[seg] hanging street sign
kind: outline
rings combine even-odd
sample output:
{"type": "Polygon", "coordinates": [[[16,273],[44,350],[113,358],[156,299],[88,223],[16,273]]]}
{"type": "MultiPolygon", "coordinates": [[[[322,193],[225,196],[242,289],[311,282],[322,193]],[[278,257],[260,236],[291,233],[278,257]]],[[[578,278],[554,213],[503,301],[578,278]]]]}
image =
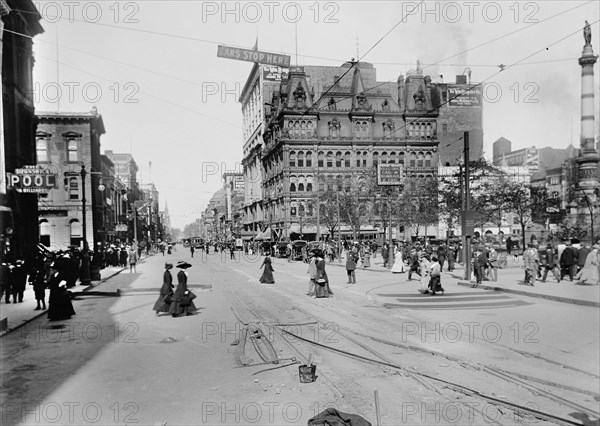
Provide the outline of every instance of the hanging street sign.
{"type": "Polygon", "coordinates": [[[377,164],[377,184],[380,185],[396,186],[404,184],[403,164],[377,164]]]}
{"type": "Polygon", "coordinates": [[[217,57],[219,57],[237,60],[284,67],[289,69],[291,62],[291,56],[255,50],[244,49],[220,45],[218,47],[217,57]]]}
{"type": "Polygon", "coordinates": [[[29,165],[22,168],[16,169],[14,173],[7,173],[8,188],[12,188],[21,193],[47,193],[52,189],[56,187],[56,175],[47,170],[35,165],[29,165]]]}

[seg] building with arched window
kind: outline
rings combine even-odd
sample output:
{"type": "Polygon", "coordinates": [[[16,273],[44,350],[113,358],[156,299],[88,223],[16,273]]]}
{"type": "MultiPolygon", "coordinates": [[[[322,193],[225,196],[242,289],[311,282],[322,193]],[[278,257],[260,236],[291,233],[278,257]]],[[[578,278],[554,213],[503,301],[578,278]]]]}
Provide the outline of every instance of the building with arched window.
{"type": "Polygon", "coordinates": [[[272,218],[273,230],[283,238],[312,240],[327,232],[321,223],[317,229],[316,208],[320,190],[351,191],[366,186],[367,176],[373,176],[376,164],[403,164],[406,174],[418,177],[432,177],[436,175],[438,162],[438,134],[437,130],[438,104],[437,89],[430,79],[419,70],[398,79],[397,83],[377,82],[375,69],[372,64],[347,62],[340,67],[305,66],[291,69],[287,78],[281,80],[278,90],[273,91],[270,101],[270,112],[263,137],[262,156],[262,185],[265,196],[263,207],[268,217],[272,218]]]}
{"type": "MultiPolygon", "coordinates": [[[[111,196],[115,178],[112,176],[102,181],[104,167],[100,149],[100,136],[105,133],[102,117],[94,107],[90,112],[75,113],[43,112],[38,113],[38,126],[36,136],[36,146],[38,150],[38,166],[56,175],[56,187],[39,197],[38,204],[39,217],[38,222],[40,242],[51,249],[63,250],[71,246],[82,247],[83,237],[82,199],[85,191],[86,205],[86,236],[89,248],[93,250],[97,243],[105,243],[114,229],[114,220],[106,221],[113,204],[111,196]],[[87,177],[83,182],[80,173],[82,164],[86,166],[87,177]]],[[[107,158],[103,161],[112,166],[112,162],[107,158]]]]}

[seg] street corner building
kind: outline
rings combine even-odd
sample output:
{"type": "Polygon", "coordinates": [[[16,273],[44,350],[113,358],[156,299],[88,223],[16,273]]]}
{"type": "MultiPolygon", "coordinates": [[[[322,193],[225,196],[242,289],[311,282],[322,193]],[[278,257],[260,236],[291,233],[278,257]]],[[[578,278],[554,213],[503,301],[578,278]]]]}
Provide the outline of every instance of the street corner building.
{"type": "Polygon", "coordinates": [[[37,128],[36,141],[37,158],[39,167],[55,175],[57,185],[39,198],[39,218],[40,242],[46,246],[58,249],[65,249],[70,246],[80,246],[83,240],[82,211],[83,193],[87,194],[86,222],[90,225],[86,227],[86,238],[92,248],[99,240],[98,229],[101,222],[102,193],[96,189],[100,184],[100,177],[91,173],[87,179],[82,179],[81,174],[83,164],[89,173],[94,170],[102,170],[102,157],[100,151],[100,136],[105,133],[102,117],[94,107],[93,111],[78,113],[56,112],[41,112],[37,114],[39,123],[37,128]]]}
{"type": "MultiPolygon", "coordinates": [[[[473,88],[466,75],[458,76],[455,84],[433,82],[430,76],[424,75],[420,66],[393,82],[377,82],[375,66],[366,62],[347,62],[339,66],[298,66],[287,70],[255,64],[241,94],[244,136],[244,164],[245,186],[244,230],[262,236],[266,230],[286,239],[301,236],[308,240],[318,239],[329,231],[314,224],[317,213],[315,196],[319,191],[332,190],[340,191],[361,187],[378,164],[402,165],[407,175],[418,178],[436,177],[439,164],[454,165],[459,161],[462,144],[453,144],[467,129],[473,133],[471,148],[476,157],[482,154],[483,143],[481,91],[473,88]]],[[[365,232],[378,233],[374,228],[365,232]]]]}

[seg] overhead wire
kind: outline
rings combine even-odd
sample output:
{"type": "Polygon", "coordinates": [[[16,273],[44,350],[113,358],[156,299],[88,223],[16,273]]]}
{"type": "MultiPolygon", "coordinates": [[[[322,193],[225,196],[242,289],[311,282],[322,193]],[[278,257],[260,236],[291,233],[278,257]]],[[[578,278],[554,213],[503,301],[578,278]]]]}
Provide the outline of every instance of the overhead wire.
{"type": "MultiPolygon", "coordinates": [[[[428,116],[428,114],[434,112],[441,107],[448,104],[452,101],[481,86],[490,79],[528,59],[542,52],[549,50],[549,48],[581,32],[581,28],[579,28],[573,32],[542,48],[537,50],[512,64],[501,67],[500,70],[481,81],[467,88],[461,93],[449,98],[444,102],[434,108],[428,110],[422,114],[414,118],[398,128],[389,133],[391,135],[407,127],[408,125],[428,116]]],[[[594,24],[600,22],[600,19],[591,23],[594,24]]]]}
{"type": "MultiPolygon", "coordinates": [[[[330,92],[343,78],[346,75],[369,53],[395,29],[399,25],[404,22],[406,16],[402,16],[402,18],[378,40],[361,56],[357,60],[352,62],[350,67],[339,77],[334,82],[325,92],[321,94],[317,100],[303,112],[303,116],[307,114],[314,106],[319,104],[320,100],[330,92]]],[[[425,0],[421,0],[421,1],[415,8],[423,4],[425,0]]]]}
{"type": "MultiPolygon", "coordinates": [[[[217,121],[228,126],[235,128],[240,129],[241,127],[235,124],[201,112],[187,107],[141,90],[138,90],[139,93],[159,101],[176,107],[185,110],[194,114],[199,115],[205,118],[217,121]]],[[[36,57],[40,57],[51,61],[59,63],[61,65],[92,76],[105,81],[112,83],[115,81],[99,75],[75,66],[66,63],[58,60],[54,58],[47,57],[43,55],[36,55],[36,57]]]]}
{"type": "MultiPolygon", "coordinates": [[[[504,34],[494,39],[486,41],[478,45],[455,54],[439,61],[429,64],[422,64],[425,68],[439,64],[444,61],[468,52],[537,25],[581,7],[593,2],[593,0],[586,2],[560,12],[527,26],[504,34]]],[[[188,84],[197,85],[201,85],[195,82],[152,70],[125,62],[112,59],[99,55],[90,53],[61,44],[62,48],[75,51],[79,53],[85,54],[112,62],[127,66],[188,84]]],[[[215,41],[148,30],[142,30],[129,27],[124,27],[96,22],[91,22],[69,17],[70,21],[117,28],[127,30],[147,32],[155,35],[179,38],[218,45],[221,42],[215,41]]],[[[405,16],[389,30],[364,54],[356,61],[359,62],[399,25],[404,22],[405,16]]],[[[354,67],[354,63],[328,90],[320,96],[316,103],[317,103],[354,67]]],[[[496,67],[499,65],[487,64],[468,64],[468,66],[475,66],[496,67]]],[[[367,92],[386,84],[393,82],[388,81],[364,90],[367,92]]],[[[543,61],[529,64],[536,64],[570,60],[568,59],[558,59],[560,60],[543,61]]],[[[4,30],[8,32],[30,38],[31,36],[10,30],[4,30]]],[[[35,12],[16,9],[17,12],[33,14],[35,12]]],[[[318,57],[312,56],[315,58],[342,61],[337,59],[318,57]]],[[[443,66],[464,66],[457,64],[446,64],[443,66]]],[[[412,10],[415,10],[425,1],[423,0],[412,10]]],[[[47,43],[55,44],[57,43],[40,40],[47,43]]],[[[60,19],[67,19],[67,17],[59,16],[60,19]]],[[[391,65],[396,63],[385,63],[391,65]]],[[[527,65],[523,63],[517,65],[527,65]]],[[[239,46],[232,45],[234,48],[239,46]]]]}
{"type": "Polygon", "coordinates": [[[487,45],[502,39],[540,24],[547,21],[581,7],[591,3],[595,3],[595,0],[589,0],[588,2],[582,3],[578,5],[563,11],[537,22],[502,35],[493,39],[488,40],[473,47],[462,51],[429,65],[428,67],[437,65],[449,59],[451,59],[469,52],[476,49],[487,45]]]}
{"type": "MultiPolygon", "coordinates": [[[[463,54],[467,52],[486,45],[554,18],[570,11],[586,5],[593,2],[588,1],[547,18],[528,26],[508,33],[443,59],[432,64],[426,64],[425,68],[439,64],[444,61],[463,54]]],[[[536,64],[552,62],[565,61],[570,59],[558,59],[556,60],[527,63],[523,62],[529,58],[573,35],[574,34],[570,34],[565,37],[550,45],[508,66],[503,67],[496,73],[479,83],[467,89],[462,93],[452,98],[439,106],[442,106],[476,88],[508,68],[521,65],[536,64]]],[[[99,25],[129,30],[157,35],[213,44],[219,44],[215,41],[202,39],[147,30],[136,29],[128,27],[122,27],[115,25],[95,23],[99,25]]],[[[196,83],[189,81],[165,74],[159,73],[137,66],[114,60],[98,55],[91,55],[106,60],[111,61],[152,73],[184,82],[190,84],[196,83]]],[[[354,67],[399,25],[403,22],[404,18],[397,23],[386,33],[364,54],[355,62],[351,66],[338,81],[354,67]]],[[[147,93],[140,92],[150,97],[208,118],[216,120],[228,125],[232,124],[218,119],[147,93]]],[[[82,72],[102,78],[79,68],[64,64],[64,65],[82,72]]],[[[315,105],[336,85],[334,83],[313,105],[315,105]]],[[[392,81],[379,84],[371,88],[364,90],[369,91],[386,84],[392,81]]],[[[32,37],[9,30],[5,31],[31,38],[32,37]]],[[[393,131],[392,134],[406,127],[406,125],[393,131]]],[[[479,65],[476,64],[468,66],[494,66],[492,65],[479,65]]],[[[313,57],[315,58],[331,60],[331,58],[313,57]]],[[[423,116],[420,116],[405,124],[408,124],[423,116]]],[[[77,52],[79,49],[69,48],[77,52]]],[[[306,55],[300,55],[298,56],[310,57],[306,55]]],[[[593,24],[597,23],[599,21],[594,21],[593,24]]],[[[425,114],[432,112],[432,109],[425,114]]],[[[81,53],[87,52],[78,51],[81,53]]]]}

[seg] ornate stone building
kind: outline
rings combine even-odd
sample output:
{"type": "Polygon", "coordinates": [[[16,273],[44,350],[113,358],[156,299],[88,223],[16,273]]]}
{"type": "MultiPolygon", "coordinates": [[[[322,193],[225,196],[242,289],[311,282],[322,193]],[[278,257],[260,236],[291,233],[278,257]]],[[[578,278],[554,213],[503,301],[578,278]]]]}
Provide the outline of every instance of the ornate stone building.
{"type": "Polygon", "coordinates": [[[420,177],[435,176],[438,162],[437,116],[435,88],[428,76],[423,76],[420,70],[398,79],[397,83],[377,82],[375,69],[371,64],[347,62],[340,67],[307,67],[291,69],[288,78],[282,81],[279,90],[274,92],[267,113],[268,127],[263,136],[264,144],[262,155],[265,218],[281,238],[291,238],[296,234],[310,240],[325,232],[315,227],[317,195],[326,189],[342,191],[364,188],[373,175],[376,164],[403,164],[407,175],[420,177]]]}

